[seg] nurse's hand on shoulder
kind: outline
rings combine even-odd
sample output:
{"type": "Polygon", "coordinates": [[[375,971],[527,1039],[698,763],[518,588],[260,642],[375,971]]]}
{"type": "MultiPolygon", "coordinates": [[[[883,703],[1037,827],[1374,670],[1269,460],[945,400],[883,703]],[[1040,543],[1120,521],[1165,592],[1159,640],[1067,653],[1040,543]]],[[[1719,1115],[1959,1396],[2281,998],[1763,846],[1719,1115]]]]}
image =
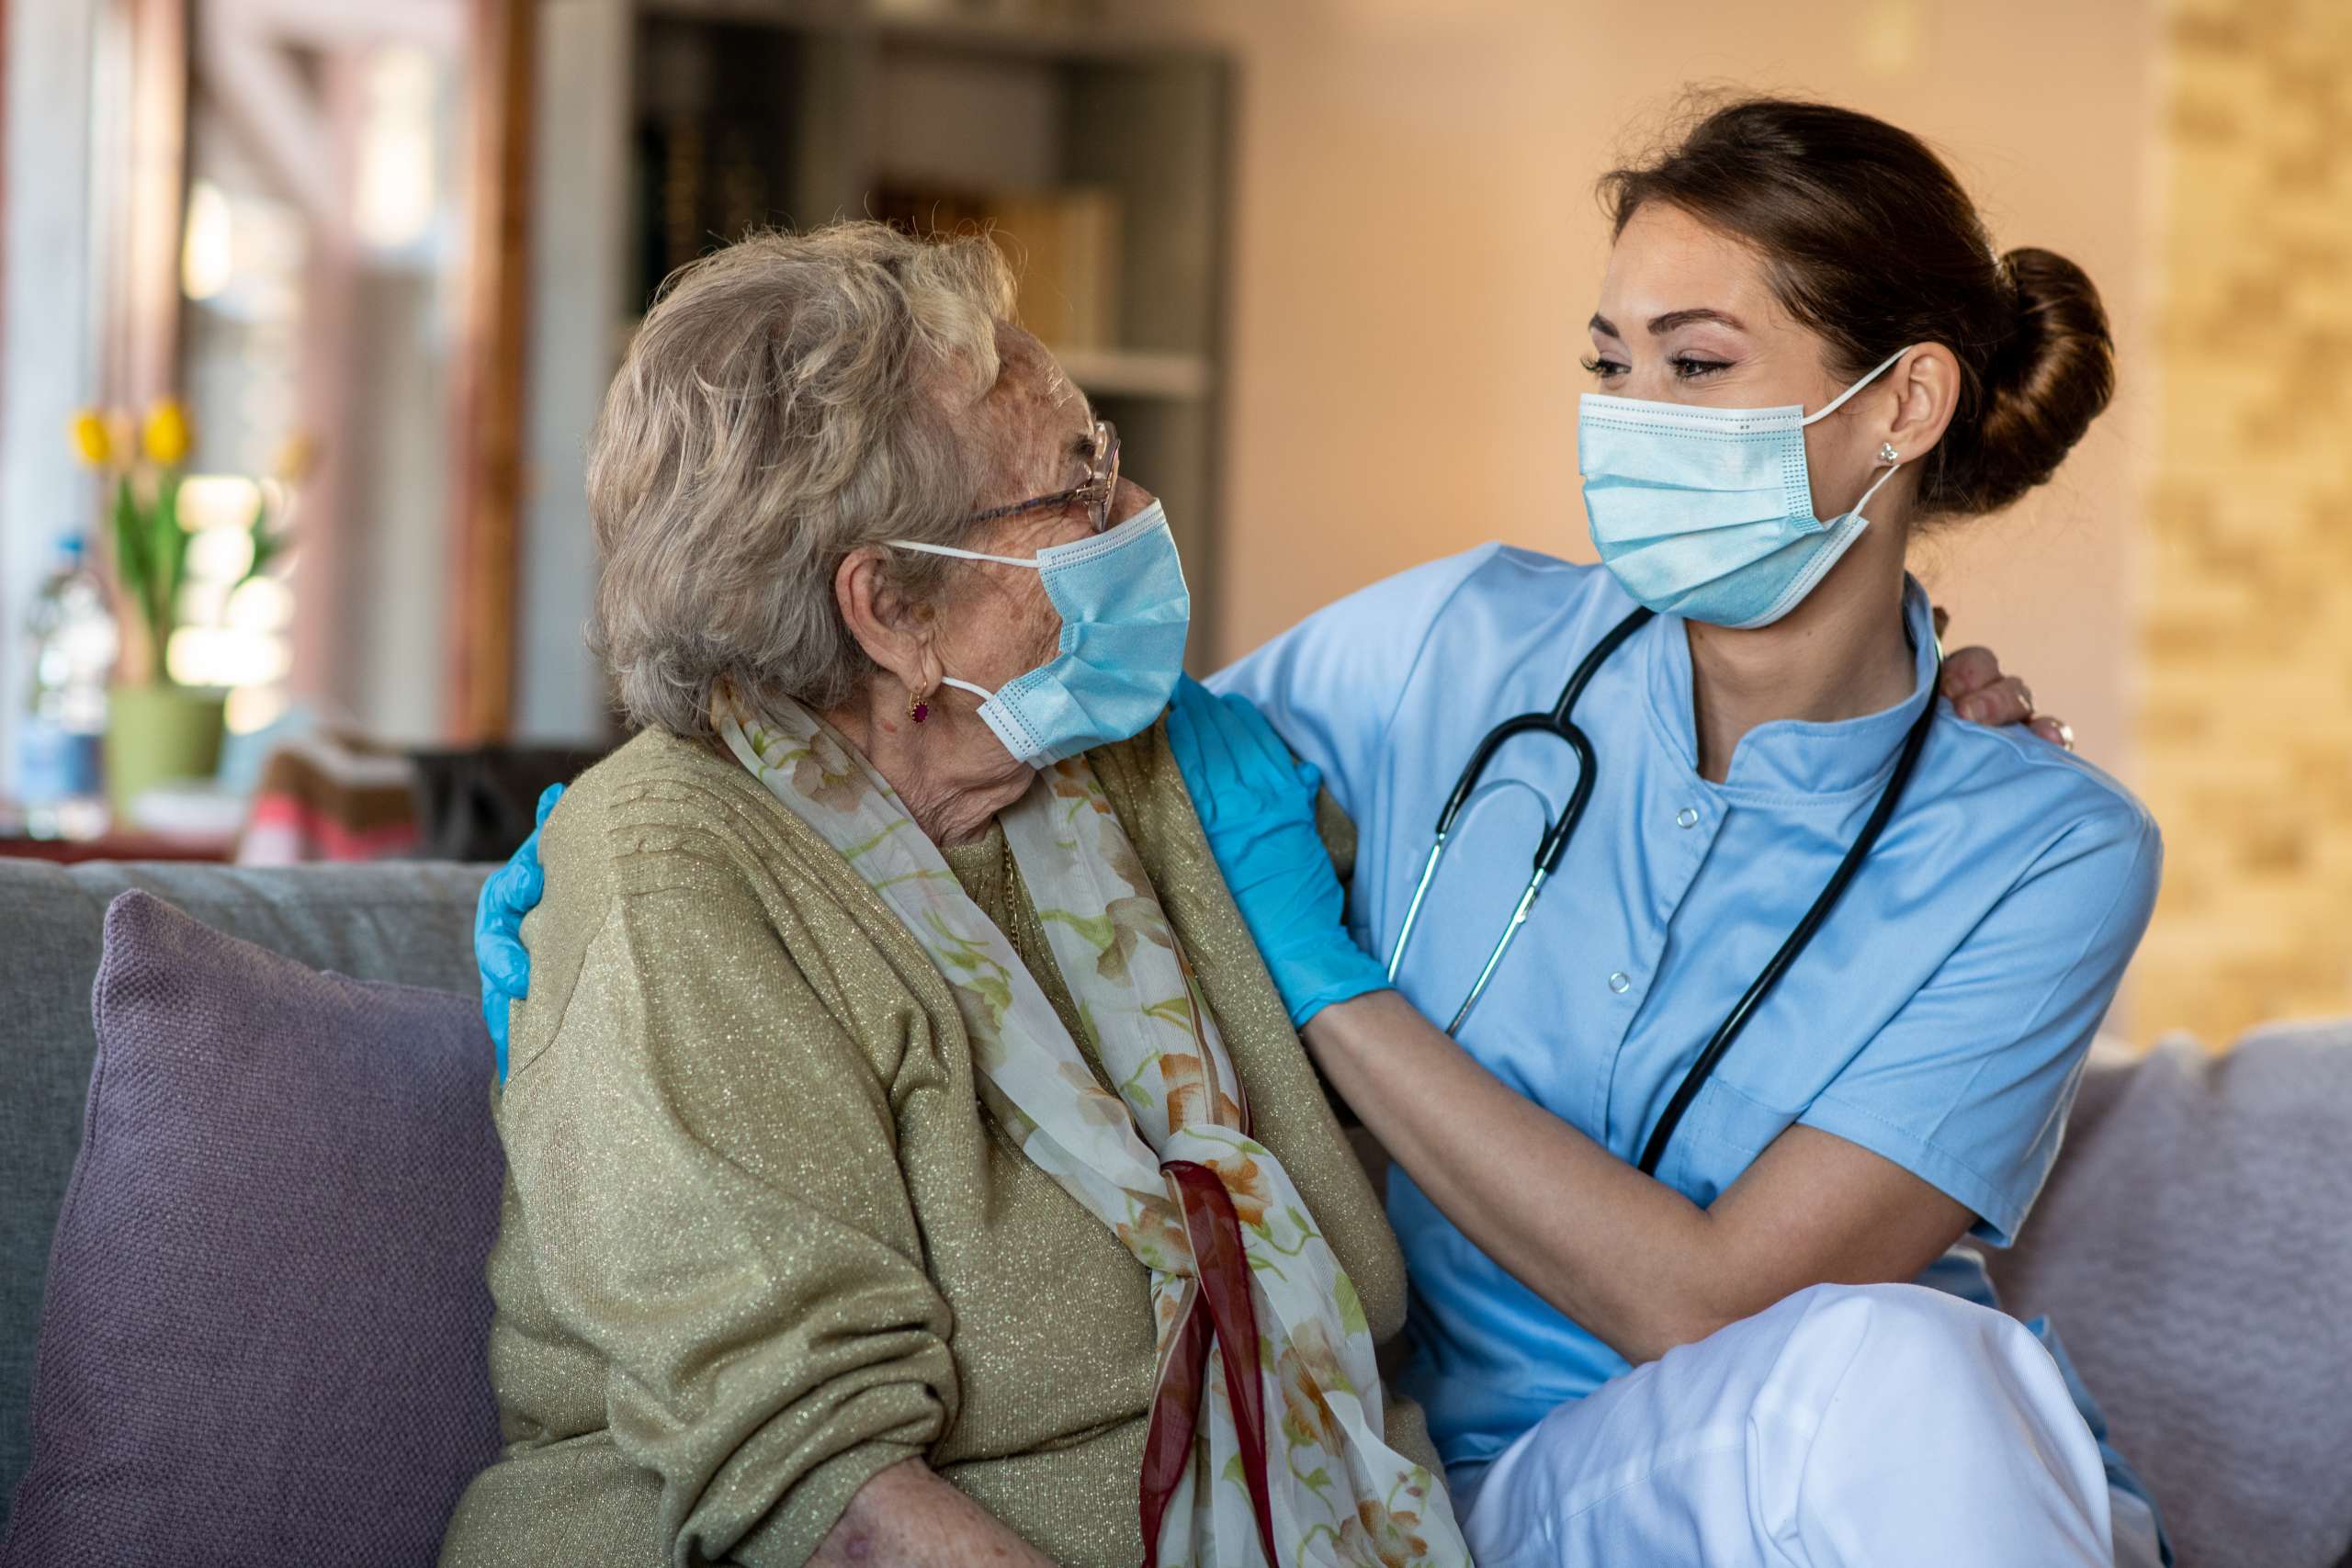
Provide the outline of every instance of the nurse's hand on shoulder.
{"type": "Polygon", "coordinates": [[[1217,697],[1187,676],[1180,683],[1168,717],[1170,742],[1216,860],[1296,1027],[1327,1007],[1388,986],[1384,968],[1356,946],[1344,927],[1344,892],[1315,824],[1319,772],[1296,760],[1257,709],[1240,696],[1217,697]]]}
{"type": "MultiPolygon", "coordinates": [[[[2072,728],[2056,716],[2035,713],[2030,691],[2020,678],[2003,674],[1996,655],[1983,647],[1969,647],[1946,655],[1942,668],[1941,691],[1960,716],[1993,728],[2024,723],[2037,737],[2068,750],[2075,750],[2072,728]]],[[[1938,606],[1933,612],[1936,635],[1941,638],[1949,623],[1949,613],[1938,606]]]]}
{"type": "Polygon", "coordinates": [[[530,959],[518,936],[521,920],[544,897],[544,876],[538,854],[539,832],[565,787],[557,784],[545,790],[537,804],[535,828],[503,867],[486,880],[478,900],[474,951],[481,979],[482,1012],[494,1046],[499,1080],[504,1083],[508,1059],[509,1015],[512,1003],[528,996],[530,959]]]}

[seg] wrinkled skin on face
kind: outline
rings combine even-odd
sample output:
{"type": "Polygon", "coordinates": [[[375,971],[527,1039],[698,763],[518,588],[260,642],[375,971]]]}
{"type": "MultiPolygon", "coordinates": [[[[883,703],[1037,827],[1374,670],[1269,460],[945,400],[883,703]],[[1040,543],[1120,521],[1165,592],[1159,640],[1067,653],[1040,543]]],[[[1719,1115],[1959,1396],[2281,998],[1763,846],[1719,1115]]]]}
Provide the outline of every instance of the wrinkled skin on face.
{"type": "MultiPolygon", "coordinates": [[[[1027,789],[1035,771],[1014,761],[978,715],[982,698],[942,683],[948,675],[991,692],[1048,661],[1057,651],[1062,626],[1036,570],[997,562],[952,560],[917,601],[898,591],[887,551],[860,550],[844,562],[836,586],[844,618],[878,670],[855,698],[827,716],[893,784],[926,833],[941,843],[966,842],[1027,789]],[[919,699],[926,709],[921,723],[908,710],[919,699]]],[[[1015,326],[999,325],[1000,376],[967,418],[967,440],[984,457],[975,513],[1067,491],[1084,483],[1094,456],[1095,412],[1036,338],[1015,326]]],[[[957,546],[973,551],[1025,559],[1050,547],[1080,541],[1093,529],[1090,508],[1078,502],[969,526],[957,546]]],[[[1114,526],[1145,509],[1151,497],[1123,479],[1110,513],[1114,526]]]]}
{"type": "MultiPolygon", "coordinates": [[[[998,331],[1001,375],[977,412],[993,459],[975,510],[982,511],[1062,491],[1084,482],[1092,456],[1095,412],[1041,344],[1023,329],[1004,325],[998,331]]],[[[958,563],[928,609],[944,672],[991,690],[1049,660],[1056,651],[1061,626],[1035,571],[990,563],[958,563]]],[[[1021,558],[1087,536],[1092,525],[1084,506],[1073,505],[976,525],[959,545],[966,549],[1021,558]]],[[[1137,486],[1123,480],[1111,514],[1114,525],[1142,510],[1151,498],[1137,486]]],[[[976,705],[978,699],[948,690],[934,704],[976,705]]]]}

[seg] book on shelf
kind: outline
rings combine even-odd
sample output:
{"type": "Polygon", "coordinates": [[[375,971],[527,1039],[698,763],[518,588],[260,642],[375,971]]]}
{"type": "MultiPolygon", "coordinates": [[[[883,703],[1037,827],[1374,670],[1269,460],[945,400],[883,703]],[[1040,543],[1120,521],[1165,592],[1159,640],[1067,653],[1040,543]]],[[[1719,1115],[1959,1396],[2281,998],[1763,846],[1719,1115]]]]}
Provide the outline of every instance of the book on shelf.
{"type": "Polygon", "coordinates": [[[636,252],[631,307],[640,311],[652,290],[672,272],[758,228],[787,221],[798,137],[788,95],[776,88],[794,70],[795,44],[774,30],[693,23],[658,16],[647,21],[639,58],[632,166],[633,246],[636,252]]]}
{"type": "Polygon", "coordinates": [[[876,204],[876,215],[917,235],[988,232],[1015,267],[1021,321],[1050,347],[1059,350],[1104,351],[1116,348],[1119,338],[1120,207],[1116,192],[1099,186],[1070,186],[1038,192],[981,194],[896,186],[884,189],[876,204]]]}

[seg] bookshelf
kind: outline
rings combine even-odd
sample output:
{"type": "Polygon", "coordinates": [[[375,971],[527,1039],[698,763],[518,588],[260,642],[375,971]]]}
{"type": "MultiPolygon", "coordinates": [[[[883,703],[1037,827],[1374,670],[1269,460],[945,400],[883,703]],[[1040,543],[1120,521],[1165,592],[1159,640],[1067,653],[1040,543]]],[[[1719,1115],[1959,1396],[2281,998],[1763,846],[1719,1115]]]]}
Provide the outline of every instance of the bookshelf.
{"type": "Polygon", "coordinates": [[[1220,496],[1216,448],[1224,395],[1233,65],[1216,50],[1084,17],[1088,0],[998,0],[982,14],[960,0],[541,0],[535,152],[528,501],[519,659],[521,730],[540,738],[597,731],[604,693],[579,644],[595,569],[582,488],[582,455],[598,400],[654,289],[672,268],[760,223],[808,227],[846,215],[883,217],[918,228],[989,221],[1023,271],[1023,314],[1122,434],[1129,471],[1165,499],[1194,592],[1194,650],[1212,637],[1220,496]]]}

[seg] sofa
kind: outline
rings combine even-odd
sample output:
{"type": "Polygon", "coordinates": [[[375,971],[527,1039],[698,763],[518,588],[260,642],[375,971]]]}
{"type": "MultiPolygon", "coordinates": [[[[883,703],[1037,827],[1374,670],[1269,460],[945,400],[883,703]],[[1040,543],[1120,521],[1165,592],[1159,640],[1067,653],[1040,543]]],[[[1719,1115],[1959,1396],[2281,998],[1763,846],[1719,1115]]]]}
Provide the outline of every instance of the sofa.
{"type": "MultiPolygon", "coordinates": [[[[1996,1279],[2012,1310],[2054,1316],[2083,1375],[2105,1404],[2114,1440],[2152,1483],[2188,1568],[2335,1568],[2352,1559],[2352,1024],[2263,1031],[2220,1057],[2181,1043],[2137,1058],[2110,1049],[2095,1054],[2057,1170],[2020,1247],[1996,1260],[1996,1279]]],[[[95,1047],[90,1001],[108,905],[128,889],[143,889],[212,928],[311,965],[347,976],[475,995],[469,929],[483,867],[418,863],[265,870],[178,864],[48,864],[0,860],[0,1526],[28,1458],[28,1409],[51,1238],[75,1162],[95,1047]]],[[[377,1247],[379,1237],[355,1233],[351,1248],[377,1247]]]]}

